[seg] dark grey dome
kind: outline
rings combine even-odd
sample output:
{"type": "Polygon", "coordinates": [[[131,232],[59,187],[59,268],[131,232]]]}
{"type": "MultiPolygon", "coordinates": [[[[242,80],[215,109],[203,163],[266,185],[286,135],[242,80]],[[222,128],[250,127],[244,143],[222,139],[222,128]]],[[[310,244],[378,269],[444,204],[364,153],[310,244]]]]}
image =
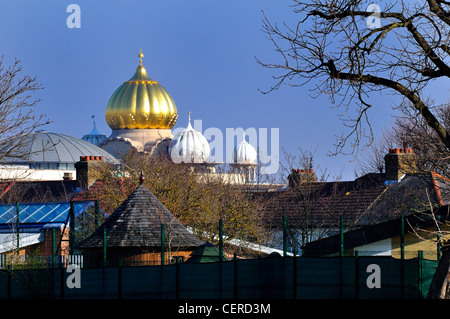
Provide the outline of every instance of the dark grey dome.
{"type": "Polygon", "coordinates": [[[103,156],[104,161],[114,164],[119,164],[119,160],[106,151],[82,139],[58,133],[54,133],[46,131],[38,131],[27,136],[21,143],[17,140],[11,143],[11,147],[15,147],[10,157],[3,158],[2,161],[11,164],[28,164],[30,168],[51,169],[73,169],[75,163],[79,161],[81,156],[103,156]]]}

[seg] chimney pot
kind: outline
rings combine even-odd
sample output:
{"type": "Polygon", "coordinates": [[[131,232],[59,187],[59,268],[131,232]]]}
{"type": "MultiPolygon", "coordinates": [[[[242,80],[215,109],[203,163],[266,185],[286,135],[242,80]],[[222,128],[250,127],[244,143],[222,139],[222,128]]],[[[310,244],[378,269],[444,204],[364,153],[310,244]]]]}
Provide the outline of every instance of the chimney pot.
{"type": "Polygon", "coordinates": [[[390,148],[388,153],[385,157],[385,163],[386,181],[398,181],[404,174],[411,173],[416,171],[416,156],[411,148],[390,148]]]}

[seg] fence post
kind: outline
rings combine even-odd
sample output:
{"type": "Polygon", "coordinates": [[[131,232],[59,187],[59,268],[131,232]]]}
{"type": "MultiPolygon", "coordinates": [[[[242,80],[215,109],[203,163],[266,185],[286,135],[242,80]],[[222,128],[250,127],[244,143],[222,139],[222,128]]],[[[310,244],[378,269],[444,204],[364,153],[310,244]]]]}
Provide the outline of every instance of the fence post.
{"type": "Polygon", "coordinates": [[[52,230],[52,269],[56,268],[55,267],[56,259],[56,231],[54,227],[52,230]]]}
{"type": "Polygon", "coordinates": [[[221,219],[219,219],[219,261],[222,262],[223,262],[223,220],[221,219]]]}
{"type": "Polygon", "coordinates": [[[60,265],[60,299],[64,299],[64,295],[65,277],[65,270],[63,262],[61,262],[60,265]]]}
{"type": "Polygon", "coordinates": [[[358,299],[359,299],[359,251],[356,250],[355,253],[355,290],[355,298],[358,299]]]}
{"type": "Polygon", "coordinates": [[[73,252],[74,240],[75,220],[75,215],[74,210],[75,212],[74,206],[74,202],[72,201],[70,201],[70,205],[69,216],[70,220],[69,229],[69,254],[71,255],[75,254],[73,252]]]}
{"type": "Polygon", "coordinates": [[[423,252],[424,251],[420,250],[418,252],[418,284],[419,298],[423,299],[423,252]]]}
{"type": "Polygon", "coordinates": [[[178,301],[180,294],[180,280],[179,269],[179,265],[178,258],[176,258],[175,273],[176,286],[175,288],[176,298],[178,301]]]}
{"type": "Polygon", "coordinates": [[[104,227],[103,230],[103,267],[106,267],[107,259],[107,240],[106,231],[106,227],[104,227]]]}
{"type": "Polygon", "coordinates": [[[344,220],[342,214],[340,217],[340,257],[343,257],[344,255],[344,220]]]}
{"type": "Polygon", "coordinates": [[[95,223],[97,229],[100,225],[99,210],[99,200],[96,200],[95,203],[95,223]]]}
{"type": "Polygon", "coordinates": [[[287,217],[285,216],[283,216],[283,256],[286,257],[287,255],[287,217]]]}
{"type": "Polygon", "coordinates": [[[118,273],[118,299],[122,299],[122,262],[123,261],[119,260],[118,273]]]}
{"type": "Polygon", "coordinates": [[[237,255],[235,251],[233,259],[233,268],[234,272],[233,277],[234,285],[233,289],[234,293],[234,299],[237,299],[238,295],[238,290],[237,283],[238,285],[237,274],[237,255]]]}
{"type": "Polygon", "coordinates": [[[161,265],[164,265],[165,263],[165,224],[161,224],[161,265]]]}
{"type": "Polygon", "coordinates": [[[20,206],[18,201],[16,204],[16,222],[17,242],[17,251],[18,251],[20,247],[20,242],[19,244],[20,238],[20,216],[19,218],[20,206]]]}
{"type": "Polygon", "coordinates": [[[440,244],[441,239],[439,225],[440,219],[440,215],[436,215],[437,223],[438,221],[437,232],[437,261],[439,262],[441,255],[441,242],[440,244]]]}
{"type": "Polygon", "coordinates": [[[297,299],[297,266],[296,249],[294,244],[293,251],[293,296],[294,300],[297,299]]]}
{"type": "Polygon", "coordinates": [[[401,267],[401,299],[405,298],[404,297],[405,275],[405,229],[404,217],[402,214],[401,219],[401,267]]]}
{"type": "Polygon", "coordinates": [[[8,264],[7,269],[8,270],[7,277],[7,299],[11,299],[12,281],[12,273],[11,264],[8,264]]]}
{"type": "Polygon", "coordinates": [[[339,273],[340,287],[339,291],[340,295],[340,298],[343,298],[343,267],[344,247],[344,220],[342,214],[340,217],[340,249],[339,268],[339,273]]]}

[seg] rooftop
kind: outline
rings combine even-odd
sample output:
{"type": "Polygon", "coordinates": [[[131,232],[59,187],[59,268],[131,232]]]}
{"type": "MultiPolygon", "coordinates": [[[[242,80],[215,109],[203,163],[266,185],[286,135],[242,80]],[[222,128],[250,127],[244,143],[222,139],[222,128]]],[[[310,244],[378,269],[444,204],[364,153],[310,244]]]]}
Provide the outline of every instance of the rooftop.
{"type": "Polygon", "coordinates": [[[174,216],[142,183],[107,219],[90,237],[80,243],[79,248],[99,248],[103,246],[103,232],[106,228],[108,247],[161,247],[161,224],[166,224],[166,236],[170,239],[172,247],[196,247],[205,243],[190,233],[174,216]]]}

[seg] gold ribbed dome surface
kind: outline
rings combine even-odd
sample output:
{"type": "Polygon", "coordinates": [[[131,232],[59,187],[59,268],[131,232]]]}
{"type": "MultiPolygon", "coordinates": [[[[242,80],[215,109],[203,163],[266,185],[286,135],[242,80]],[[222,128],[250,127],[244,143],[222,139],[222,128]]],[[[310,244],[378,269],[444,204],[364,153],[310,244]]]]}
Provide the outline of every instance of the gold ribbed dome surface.
{"type": "Polygon", "coordinates": [[[172,98],[166,90],[157,82],[152,80],[148,75],[146,70],[142,64],[142,59],[143,55],[141,51],[138,56],[140,59],[140,64],[137,68],[135,74],[127,81],[117,88],[110,98],[106,107],[105,116],[107,123],[112,130],[129,129],[171,129],[175,124],[178,116],[176,106],[172,98]]]}

